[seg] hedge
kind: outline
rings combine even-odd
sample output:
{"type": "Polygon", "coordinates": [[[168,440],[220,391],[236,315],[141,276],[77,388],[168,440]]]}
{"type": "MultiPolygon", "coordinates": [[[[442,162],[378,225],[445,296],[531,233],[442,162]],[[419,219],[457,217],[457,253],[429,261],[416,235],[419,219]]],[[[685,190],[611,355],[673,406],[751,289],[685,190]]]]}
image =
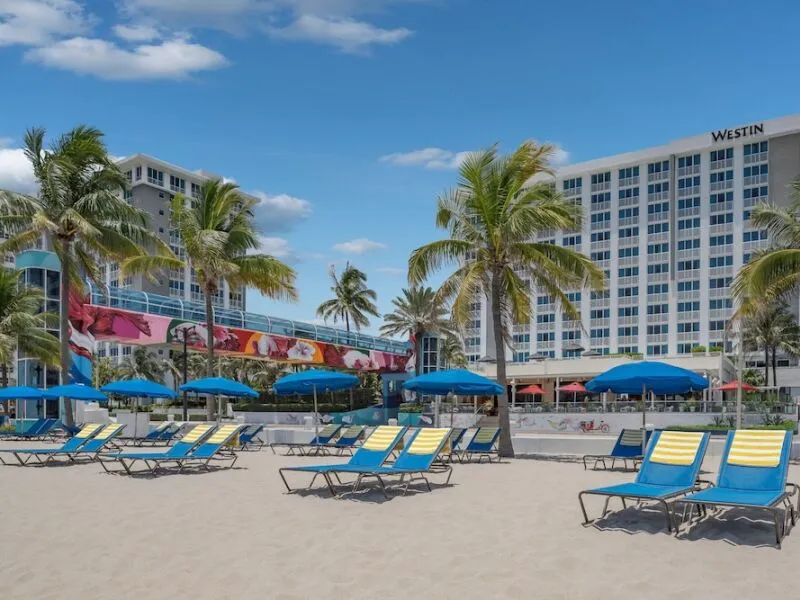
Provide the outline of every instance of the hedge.
{"type": "MultiPolygon", "coordinates": [[[[250,403],[237,403],[233,405],[233,410],[237,412],[313,412],[314,408],[313,404],[303,403],[290,403],[272,404],[250,403]]],[[[318,412],[325,413],[337,413],[350,411],[351,407],[349,403],[334,403],[325,402],[317,404],[318,412]]],[[[354,404],[353,409],[366,408],[362,406],[360,407],[354,404]]]]}
{"type": "MultiPolygon", "coordinates": [[[[721,432],[727,432],[736,428],[726,424],[708,424],[706,425],[673,425],[666,428],[667,430],[678,431],[698,431],[721,432]]],[[[797,431],[797,422],[793,420],[784,420],[781,424],[775,425],[757,425],[746,427],[746,429],[757,430],[782,430],[797,431]]]]}

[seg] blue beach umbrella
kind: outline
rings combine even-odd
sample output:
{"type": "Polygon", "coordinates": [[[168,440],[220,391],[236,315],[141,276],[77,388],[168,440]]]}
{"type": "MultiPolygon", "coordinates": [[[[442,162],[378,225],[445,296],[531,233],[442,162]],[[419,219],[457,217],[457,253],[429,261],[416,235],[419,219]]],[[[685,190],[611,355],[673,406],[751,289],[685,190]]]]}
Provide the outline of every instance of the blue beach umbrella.
{"type": "Polygon", "coordinates": [[[447,370],[434,372],[419,376],[405,382],[403,388],[420,393],[444,395],[450,394],[459,395],[500,395],[503,391],[503,387],[496,382],[467,370],[461,369],[451,369],[447,370]]]}
{"type": "Polygon", "coordinates": [[[43,395],[44,399],[52,399],[67,398],[80,401],[106,401],[107,397],[103,393],[92,387],[84,384],[65,384],[44,390],[43,395]]]}
{"type": "MultiPolygon", "coordinates": [[[[646,403],[645,398],[648,393],[652,393],[660,395],[673,394],[684,394],[691,391],[698,391],[708,388],[709,384],[707,379],[689,370],[660,362],[652,361],[641,361],[625,364],[612,368],[589,381],[585,386],[588,391],[597,393],[610,391],[615,393],[642,394],[643,411],[642,416],[642,429],[646,429],[646,403]]],[[[646,436],[643,434],[643,452],[644,454],[646,436]]]]}
{"type": "MultiPolygon", "coordinates": [[[[6,401],[9,400],[42,400],[44,397],[43,390],[26,386],[15,386],[2,389],[0,389],[0,400],[6,401]]],[[[25,415],[27,418],[27,404],[25,404],[25,415]]]]}
{"type": "Polygon", "coordinates": [[[353,388],[359,383],[359,379],[354,375],[332,371],[313,369],[284,376],[273,385],[274,392],[281,395],[300,394],[306,394],[311,390],[314,401],[314,415],[315,435],[318,435],[318,410],[317,391],[335,391],[353,388]]]}
{"type": "Polygon", "coordinates": [[[229,379],[221,377],[209,377],[188,382],[180,386],[181,391],[193,392],[197,394],[203,394],[216,395],[218,399],[218,414],[217,421],[220,422],[221,414],[220,396],[239,397],[259,397],[259,393],[245,384],[229,379]]]}
{"type": "MultiPolygon", "coordinates": [[[[110,383],[100,388],[105,393],[131,397],[135,398],[134,405],[134,415],[138,414],[138,398],[176,398],[177,394],[169,388],[161,384],[144,379],[133,379],[129,380],[121,380],[110,383]]],[[[133,438],[137,437],[138,418],[134,416],[134,423],[133,438]]]]}

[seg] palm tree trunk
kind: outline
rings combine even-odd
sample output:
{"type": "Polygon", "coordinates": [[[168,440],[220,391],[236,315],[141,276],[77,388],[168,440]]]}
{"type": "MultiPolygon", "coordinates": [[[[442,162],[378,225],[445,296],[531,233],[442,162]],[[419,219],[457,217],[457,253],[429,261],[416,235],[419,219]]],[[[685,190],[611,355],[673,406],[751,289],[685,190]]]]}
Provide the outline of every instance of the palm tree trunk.
{"type": "Polygon", "coordinates": [[[346,329],[346,330],[349,334],[350,331],[350,328],[349,313],[345,313],[346,329]]]}
{"type": "Polygon", "coordinates": [[[776,360],[777,347],[773,347],[772,352],[772,364],[773,380],[773,384],[777,389],[778,383],[777,385],[776,360]]]}
{"type": "Polygon", "coordinates": [[[8,371],[6,362],[0,365],[0,385],[3,389],[8,387],[8,371]]]}
{"type": "MultiPolygon", "coordinates": [[[[62,384],[68,384],[70,380],[71,357],[69,343],[69,315],[70,281],[69,275],[70,267],[69,256],[70,242],[62,239],[61,243],[60,268],[60,306],[59,310],[60,324],[60,355],[62,384]]],[[[71,399],[63,398],[63,416],[64,424],[69,427],[74,426],[74,418],[71,399]]]]}
{"type": "Polygon", "coordinates": [[[424,333],[422,332],[416,332],[414,336],[415,367],[415,376],[419,376],[423,374],[422,346],[422,340],[424,333]]]}
{"type": "MultiPolygon", "coordinates": [[[[206,377],[214,377],[213,367],[214,359],[214,314],[212,298],[212,292],[208,284],[204,289],[206,309],[206,324],[208,332],[207,351],[206,377]]],[[[211,422],[214,418],[215,404],[215,400],[213,396],[207,395],[207,419],[211,422]]]]}
{"type": "Polygon", "coordinates": [[[769,387],[769,369],[770,357],[769,346],[765,345],[765,385],[769,387]]]}
{"type": "Polygon", "coordinates": [[[498,418],[501,431],[499,442],[499,456],[513,458],[514,454],[510,431],[510,425],[506,379],[505,341],[502,332],[502,318],[499,310],[501,291],[499,283],[500,277],[494,276],[491,283],[491,294],[492,316],[495,342],[496,374],[497,383],[502,387],[502,391],[498,398],[498,418]]]}

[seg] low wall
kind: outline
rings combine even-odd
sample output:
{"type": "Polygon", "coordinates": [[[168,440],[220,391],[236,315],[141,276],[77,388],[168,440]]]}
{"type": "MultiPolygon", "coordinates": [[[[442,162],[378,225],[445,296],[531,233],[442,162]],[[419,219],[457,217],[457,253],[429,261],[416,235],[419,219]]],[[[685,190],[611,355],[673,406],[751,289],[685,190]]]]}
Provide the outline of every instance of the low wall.
{"type": "MultiPolygon", "coordinates": [[[[319,414],[320,423],[324,424],[333,423],[339,423],[345,425],[377,425],[384,424],[391,418],[398,418],[397,409],[385,409],[381,407],[371,407],[342,413],[319,414]]],[[[270,425],[290,425],[303,426],[306,422],[306,418],[313,420],[313,412],[237,412],[233,414],[237,420],[247,423],[262,423],[270,425]]]]}

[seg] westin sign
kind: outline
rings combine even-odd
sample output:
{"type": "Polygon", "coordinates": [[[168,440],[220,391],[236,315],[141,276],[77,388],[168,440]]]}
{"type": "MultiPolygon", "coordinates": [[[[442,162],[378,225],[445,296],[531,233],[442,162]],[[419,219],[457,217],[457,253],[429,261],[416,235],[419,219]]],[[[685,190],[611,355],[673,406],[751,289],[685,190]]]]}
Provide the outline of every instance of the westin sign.
{"type": "Polygon", "coordinates": [[[731,141],[746,137],[750,137],[764,134],[764,128],[763,123],[759,123],[733,129],[724,129],[712,132],[711,133],[713,142],[731,141]]]}

